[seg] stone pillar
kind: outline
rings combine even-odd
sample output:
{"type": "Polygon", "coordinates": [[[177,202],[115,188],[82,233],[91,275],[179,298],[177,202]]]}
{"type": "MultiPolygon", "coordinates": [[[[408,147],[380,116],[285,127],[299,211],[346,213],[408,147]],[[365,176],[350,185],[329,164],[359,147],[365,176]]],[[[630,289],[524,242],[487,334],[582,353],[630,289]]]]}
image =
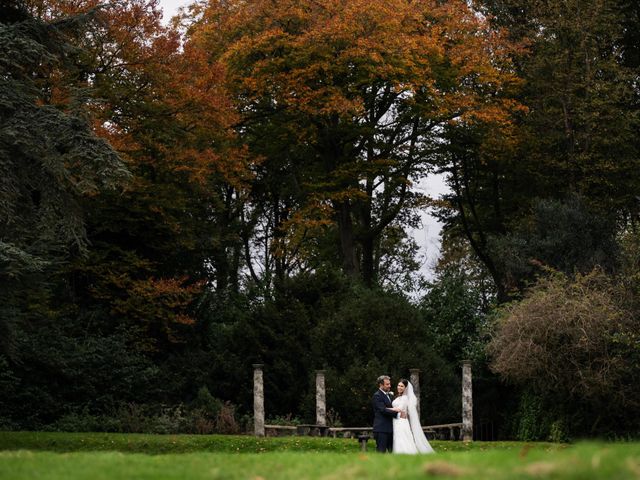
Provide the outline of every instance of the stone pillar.
{"type": "Polygon", "coordinates": [[[461,435],[463,441],[473,441],[473,411],[472,388],[472,382],[471,361],[465,359],[462,363],[462,423],[463,423],[461,435]]]}
{"type": "Polygon", "coordinates": [[[325,370],[317,370],[316,373],[316,425],[326,426],[326,404],[325,381],[325,370]]]}
{"type": "Polygon", "coordinates": [[[410,369],[410,381],[413,386],[415,394],[417,398],[417,409],[419,420],[421,416],[420,393],[420,383],[419,379],[420,369],[410,369]]]}
{"type": "Polygon", "coordinates": [[[253,364],[254,372],[254,428],[255,436],[265,436],[265,423],[264,400],[263,373],[263,364],[253,364]]]}

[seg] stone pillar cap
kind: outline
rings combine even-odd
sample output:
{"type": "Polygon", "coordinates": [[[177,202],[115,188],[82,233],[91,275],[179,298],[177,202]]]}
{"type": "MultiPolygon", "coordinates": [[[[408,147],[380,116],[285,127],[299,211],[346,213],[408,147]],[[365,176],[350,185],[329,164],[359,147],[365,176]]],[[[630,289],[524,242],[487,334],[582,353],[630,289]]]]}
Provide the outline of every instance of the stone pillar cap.
{"type": "Polygon", "coordinates": [[[253,368],[256,369],[260,369],[264,367],[264,364],[260,363],[256,364],[252,364],[253,368]]]}

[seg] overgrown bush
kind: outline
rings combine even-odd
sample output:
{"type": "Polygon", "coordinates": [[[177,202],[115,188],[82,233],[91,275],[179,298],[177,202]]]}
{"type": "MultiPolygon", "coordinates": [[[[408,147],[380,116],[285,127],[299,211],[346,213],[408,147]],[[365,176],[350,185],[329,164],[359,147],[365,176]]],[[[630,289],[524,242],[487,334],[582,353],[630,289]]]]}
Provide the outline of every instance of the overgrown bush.
{"type": "MultiPolygon", "coordinates": [[[[214,410],[203,407],[196,401],[189,405],[179,404],[171,406],[163,405],[129,403],[121,405],[113,411],[105,413],[93,413],[86,407],[71,411],[61,417],[53,423],[44,427],[45,430],[74,432],[111,432],[134,433],[177,434],[183,433],[198,434],[227,433],[234,434],[241,432],[240,424],[236,418],[235,406],[228,402],[223,403],[219,400],[212,397],[213,401],[207,402],[218,407],[214,410]]],[[[206,393],[200,396],[206,398],[206,393]]]]}
{"type": "Polygon", "coordinates": [[[87,408],[83,408],[64,415],[52,424],[45,427],[45,430],[69,432],[117,432],[122,431],[119,418],[111,415],[91,414],[87,408]]]}
{"type": "Polygon", "coordinates": [[[521,405],[518,436],[523,439],[558,438],[575,435],[605,434],[639,426],[635,420],[640,412],[640,389],[637,382],[629,381],[638,377],[640,367],[637,361],[640,350],[637,340],[640,336],[640,327],[627,307],[628,299],[625,291],[601,270],[597,269],[587,275],[578,275],[572,279],[561,273],[542,279],[528,292],[523,300],[505,307],[488,350],[492,358],[492,368],[510,382],[521,385],[534,395],[528,405],[525,396],[521,405]],[[541,425],[540,416],[546,420],[541,425]]]}
{"type": "Polygon", "coordinates": [[[216,415],[215,426],[217,433],[232,434],[240,433],[240,427],[236,419],[235,410],[235,406],[229,402],[225,402],[216,415]]]}

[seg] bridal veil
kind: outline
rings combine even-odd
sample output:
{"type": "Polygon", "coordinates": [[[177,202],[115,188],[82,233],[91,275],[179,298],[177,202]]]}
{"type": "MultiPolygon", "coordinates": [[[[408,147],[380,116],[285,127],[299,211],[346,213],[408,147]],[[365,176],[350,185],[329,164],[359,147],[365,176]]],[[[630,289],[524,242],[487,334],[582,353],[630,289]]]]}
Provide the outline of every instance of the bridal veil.
{"type": "Polygon", "coordinates": [[[411,431],[419,453],[430,453],[434,452],[423,431],[420,422],[417,410],[417,398],[414,392],[411,382],[408,382],[406,393],[408,400],[408,419],[410,423],[411,431]]]}

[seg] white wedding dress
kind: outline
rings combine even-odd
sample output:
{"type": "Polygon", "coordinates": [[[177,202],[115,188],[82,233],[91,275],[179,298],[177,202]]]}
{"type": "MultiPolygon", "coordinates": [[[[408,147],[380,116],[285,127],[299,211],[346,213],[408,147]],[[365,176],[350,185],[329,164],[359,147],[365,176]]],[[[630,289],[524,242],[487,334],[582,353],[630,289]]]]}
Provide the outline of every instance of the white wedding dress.
{"type": "Polygon", "coordinates": [[[407,414],[407,418],[393,418],[393,453],[406,454],[433,453],[434,451],[425,436],[419,421],[417,410],[417,399],[413,391],[412,384],[409,382],[404,394],[393,400],[393,406],[399,408],[407,414]]]}

